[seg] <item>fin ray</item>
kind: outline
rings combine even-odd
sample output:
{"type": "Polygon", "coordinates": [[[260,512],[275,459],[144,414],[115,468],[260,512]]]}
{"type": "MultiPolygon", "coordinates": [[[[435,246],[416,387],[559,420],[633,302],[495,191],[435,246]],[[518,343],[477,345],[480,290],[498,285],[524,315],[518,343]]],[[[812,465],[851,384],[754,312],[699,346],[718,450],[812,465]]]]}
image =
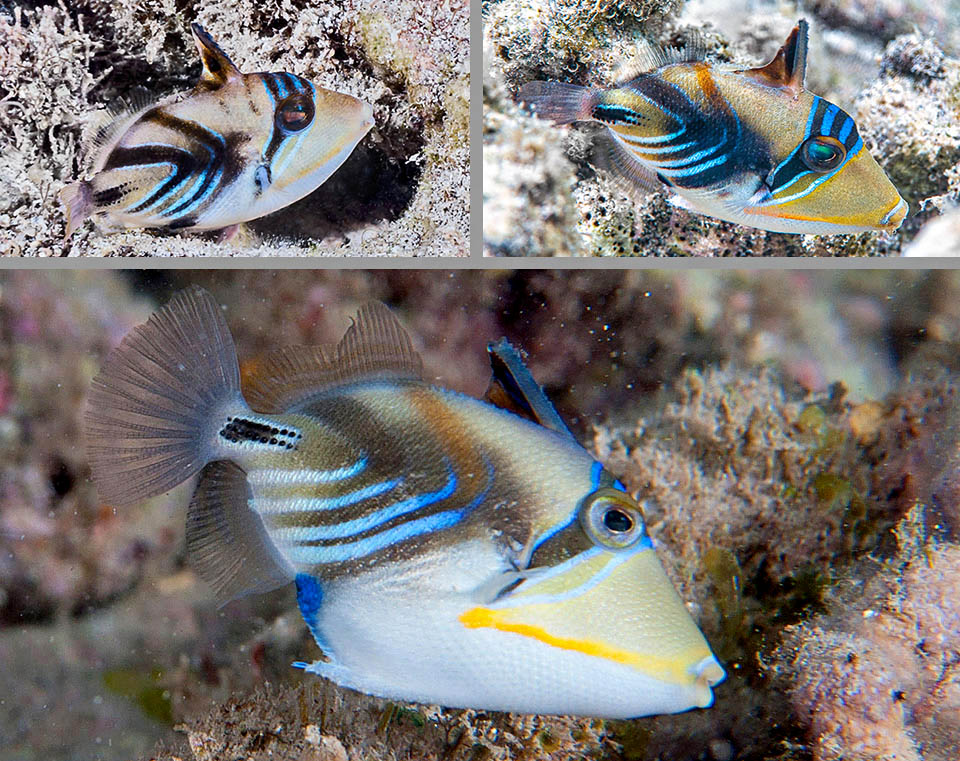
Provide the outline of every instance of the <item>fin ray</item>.
{"type": "Polygon", "coordinates": [[[200,25],[196,23],[191,23],[191,30],[203,65],[203,69],[198,86],[213,89],[219,88],[232,80],[238,79],[243,76],[240,71],[214,40],[212,36],[200,25]]]}
{"type": "Polygon", "coordinates": [[[598,101],[599,93],[590,88],[572,84],[552,81],[532,81],[522,86],[517,97],[518,102],[522,103],[531,113],[543,119],[559,124],[564,124],[591,118],[591,110],[598,101]]]}
{"type": "Polygon", "coordinates": [[[294,571],[282,557],[269,537],[259,515],[250,508],[252,494],[245,471],[230,461],[215,461],[205,467],[191,502],[186,522],[186,545],[190,564],[201,578],[212,587],[221,606],[244,595],[265,593],[285,585],[294,579],[294,571]]]}
{"type": "Polygon", "coordinates": [[[83,180],[67,184],[60,191],[59,195],[66,219],[65,240],[69,238],[84,221],[92,215],[94,208],[92,197],[92,189],[89,182],[83,180]]]}
{"type": "Polygon", "coordinates": [[[248,409],[240,396],[239,369],[233,340],[217,303],[208,292],[196,286],[176,294],[168,304],[131,332],[108,357],[91,387],[84,416],[84,427],[93,478],[102,501],[114,505],[128,505],[168,491],[200,470],[213,455],[212,425],[218,425],[217,415],[228,410],[244,411],[248,409]]]}
{"type": "Polygon", "coordinates": [[[286,412],[328,389],[366,380],[385,379],[396,381],[418,381],[423,379],[422,360],[414,348],[407,332],[389,309],[380,302],[372,302],[361,308],[355,320],[334,350],[317,347],[287,347],[268,355],[261,366],[245,386],[247,399],[257,411],[268,413],[286,412]]]}
{"type": "Polygon", "coordinates": [[[745,70],[741,73],[769,86],[785,87],[798,96],[804,87],[808,39],[808,23],[802,18],[792,30],[774,58],[767,64],[761,67],[745,70]]]}
{"type": "Polygon", "coordinates": [[[556,432],[575,440],[575,438],[524,364],[521,355],[504,337],[498,342],[489,344],[487,348],[491,365],[492,375],[485,397],[488,402],[526,418],[556,432]]]}

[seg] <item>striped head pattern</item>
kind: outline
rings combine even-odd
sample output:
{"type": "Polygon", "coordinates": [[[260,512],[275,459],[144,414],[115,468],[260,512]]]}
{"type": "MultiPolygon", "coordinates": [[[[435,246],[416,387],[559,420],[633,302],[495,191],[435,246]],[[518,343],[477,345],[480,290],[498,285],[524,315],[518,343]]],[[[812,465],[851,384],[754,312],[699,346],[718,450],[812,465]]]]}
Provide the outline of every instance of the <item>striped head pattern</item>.
{"type": "Polygon", "coordinates": [[[757,69],[729,70],[696,60],[702,53],[653,51],[656,68],[607,91],[598,91],[555,83],[534,82],[524,87],[520,95],[537,113],[560,122],[589,119],[606,124],[614,141],[610,158],[613,169],[636,185],[666,187],[677,205],[719,218],[773,231],[823,234],[897,229],[907,213],[907,204],[866,149],[851,116],[835,105],[804,90],[808,28],[801,19],[771,63],[757,69]]]}
{"type": "Polygon", "coordinates": [[[198,230],[224,228],[268,214],[298,200],[318,187],[341,165],[373,124],[371,106],[355,98],[320,87],[290,72],[242,74],[206,31],[194,23],[191,30],[203,63],[202,77],[191,93],[122,115],[95,134],[91,147],[92,177],[69,185],[60,193],[68,214],[68,237],[82,220],[97,213],[113,227],[157,227],[198,230]]]}
{"type": "Polygon", "coordinates": [[[192,565],[223,601],[295,582],[299,607],[326,659],[294,664],[354,689],[394,698],[475,708],[620,717],[672,712],[710,705],[724,672],[660,566],[638,502],[575,439],[507,341],[490,346],[493,379],[485,399],[476,399],[424,383],[421,362],[402,326],[382,304],[365,306],[336,349],[286,348],[261,362],[240,391],[237,361],[222,314],[209,295],[196,289],[179,296],[126,339],[95,381],[86,420],[94,478],[103,499],[115,505],[165,491],[203,467],[187,520],[187,547],[192,565]]]}

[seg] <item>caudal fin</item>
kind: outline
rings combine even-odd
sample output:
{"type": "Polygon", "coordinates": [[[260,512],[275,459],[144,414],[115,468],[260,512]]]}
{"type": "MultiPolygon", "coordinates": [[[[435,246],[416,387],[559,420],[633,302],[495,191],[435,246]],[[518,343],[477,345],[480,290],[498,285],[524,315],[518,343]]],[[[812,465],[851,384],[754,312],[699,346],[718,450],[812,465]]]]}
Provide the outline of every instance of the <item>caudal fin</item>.
{"type": "Polygon", "coordinates": [[[91,216],[94,210],[91,184],[87,181],[77,181],[69,184],[62,188],[59,195],[67,221],[65,239],[68,239],[84,220],[91,216]]]}
{"type": "Polygon", "coordinates": [[[551,81],[534,81],[521,86],[517,100],[527,106],[535,116],[561,124],[590,119],[592,109],[597,104],[598,92],[590,88],[571,84],[551,81]]]}
{"type": "Polygon", "coordinates": [[[238,363],[234,344],[217,302],[205,290],[195,286],[176,294],[170,302],[124,338],[120,346],[110,354],[92,385],[83,420],[93,478],[102,501],[112,505],[130,504],[165,492],[180,484],[214,458],[215,429],[222,415],[249,410],[241,396],[238,363]]]}

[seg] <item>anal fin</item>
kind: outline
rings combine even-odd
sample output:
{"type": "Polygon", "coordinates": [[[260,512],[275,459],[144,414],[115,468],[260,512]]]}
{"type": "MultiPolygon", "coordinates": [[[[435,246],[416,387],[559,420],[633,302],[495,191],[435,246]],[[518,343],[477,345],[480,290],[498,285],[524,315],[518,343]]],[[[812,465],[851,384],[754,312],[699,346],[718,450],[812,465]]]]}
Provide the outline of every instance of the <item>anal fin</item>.
{"type": "Polygon", "coordinates": [[[267,534],[261,518],[249,506],[252,495],[245,472],[231,461],[215,461],[205,467],[189,508],[186,529],[186,545],[191,566],[215,591],[218,601],[222,605],[247,594],[268,592],[292,581],[295,575],[293,569],[282,557],[267,534]]]}

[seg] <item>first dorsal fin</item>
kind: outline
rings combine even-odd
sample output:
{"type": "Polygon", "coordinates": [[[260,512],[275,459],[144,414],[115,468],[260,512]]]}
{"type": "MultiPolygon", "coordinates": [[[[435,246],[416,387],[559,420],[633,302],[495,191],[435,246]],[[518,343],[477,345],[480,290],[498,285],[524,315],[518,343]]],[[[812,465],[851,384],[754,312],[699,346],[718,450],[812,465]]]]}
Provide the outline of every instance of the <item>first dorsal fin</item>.
{"type": "Polygon", "coordinates": [[[764,66],[743,71],[744,74],[768,86],[783,87],[789,89],[795,97],[803,91],[807,56],[808,32],[808,23],[802,18],[792,30],[774,58],[764,66]]]}
{"type": "Polygon", "coordinates": [[[363,307],[337,346],[333,349],[318,347],[287,347],[267,356],[247,380],[244,387],[245,397],[252,408],[265,413],[279,413],[288,411],[329,388],[369,380],[422,381],[422,360],[414,348],[407,332],[389,309],[380,302],[371,302],[363,307]]]}
{"type": "Polygon", "coordinates": [[[496,406],[526,418],[556,432],[573,439],[573,435],[566,426],[553,406],[524,364],[519,352],[504,338],[498,342],[489,344],[487,348],[491,365],[492,377],[484,398],[496,406]]]}
{"type": "Polygon", "coordinates": [[[198,86],[213,89],[219,88],[232,80],[241,78],[242,74],[205,29],[197,23],[192,23],[191,28],[192,34],[203,64],[203,72],[198,86]]]}

